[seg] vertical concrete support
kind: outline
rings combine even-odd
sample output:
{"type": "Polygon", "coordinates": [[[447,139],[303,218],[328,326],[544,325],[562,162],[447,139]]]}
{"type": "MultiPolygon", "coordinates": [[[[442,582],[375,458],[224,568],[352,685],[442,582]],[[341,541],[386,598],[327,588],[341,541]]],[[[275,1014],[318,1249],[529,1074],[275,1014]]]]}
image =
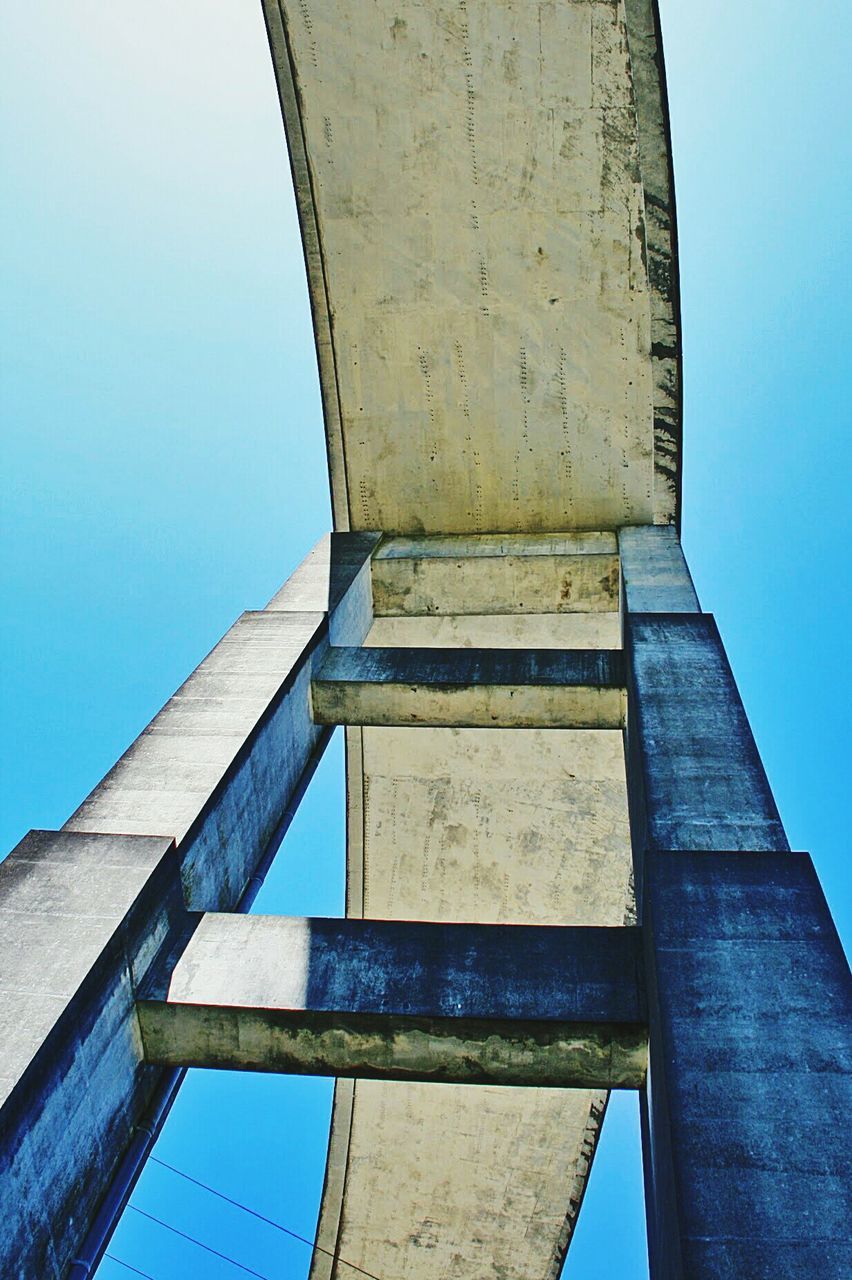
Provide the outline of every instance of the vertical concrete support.
{"type": "Polygon", "coordinates": [[[54,1280],[64,1277],[108,1191],[146,1106],[159,1087],[163,1072],[144,1065],[133,998],[156,953],[174,943],[186,908],[235,910],[261,863],[274,849],[285,819],[327,734],[310,720],[310,677],[332,642],[358,645],[372,622],[369,562],[379,534],[335,534],[325,538],[265,610],[244,614],[59,832],[31,834],[0,867],[0,1201],[0,1275],[54,1280]]]}
{"type": "Polygon", "coordinates": [[[653,1280],[799,1280],[809,1276],[840,1280],[852,1275],[852,1156],[849,1121],[852,1110],[852,984],[843,951],[808,855],[769,853],[668,852],[648,856],[644,926],[649,947],[650,1069],[645,1135],[649,1244],[653,1280]]]}
{"type": "Polygon", "coordinates": [[[690,613],[700,611],[699,602],[675,527],[670,525],[622,528],[618,536],[622,590],[622,605],[625,613],[654,612],[690,613]]]}
{"type": "Polygon", "coordinates": [[[632,837],[643,928],[649,1019],[649,1082],[642,1106],[649,1245],[653,1280],[779,1280],[813,1274],[837,1279],[850,1273],[848,1124],[852,1059],[848,1035],[850,975],[809,859],[791,852],[714,620],[699,611],[678,544],[669,531],[631,530],[621,534],[628,705],[627,748],[632,837]]]}
{"type": "Polygon", "coordinates": [[[632,683],[631,735],[639,749],[638,769],[645,810],[645,848],[650,849],[785,851],[789,849],[783,826],[712,614],[640,613],[629,617],[627,632],[627,661],[632,683]]]}
{"type": "Polygon", "coordinates": [[[272,837],[323,730],[312,722],[309,705],[310,680],[332,643],[359,645],[372,619],[369,559],[379,534],[332,534],[323,539],[264,610],[245,613],[178,691],[67,823],[66,830],[168,835],[177,841],[188,908],[196,910],[233,910],[272,837]]]}
{"type": "Polygon", "coordinates": [[[89,1221],[93,1217],[161,1073],[144,1064],[134,1006],[135,993],[164,944],[181,927],[184,911],[174,844],[165,838],[33,831],[0,866],[0,1272],[6,1280],[48,1280],[65,1276],[89,1221]]]}

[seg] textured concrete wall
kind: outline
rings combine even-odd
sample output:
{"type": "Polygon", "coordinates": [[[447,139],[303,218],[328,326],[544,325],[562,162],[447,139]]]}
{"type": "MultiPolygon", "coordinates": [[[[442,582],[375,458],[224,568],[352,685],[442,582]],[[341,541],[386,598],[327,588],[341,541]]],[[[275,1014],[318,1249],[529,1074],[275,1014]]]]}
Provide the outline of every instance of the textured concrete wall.
{"type": "Polygon", "coordinates": [[[388,538],[380,545],[371,564],[375,616],[449,614],[511,615],[584,612],[616,609],[619,577],[618,549],[615,535],[606,532],[555,535],[483,535],[448,538],[388,538]]]}
{"type": "Polygon", "coordinates": [[[641,747],[637,769],[644,792],[646,847],[655,849],[786,850],[790,847],[712,614],[631,614],[627,634],[627,655],[634,698],[631,731],[641,747]]]}

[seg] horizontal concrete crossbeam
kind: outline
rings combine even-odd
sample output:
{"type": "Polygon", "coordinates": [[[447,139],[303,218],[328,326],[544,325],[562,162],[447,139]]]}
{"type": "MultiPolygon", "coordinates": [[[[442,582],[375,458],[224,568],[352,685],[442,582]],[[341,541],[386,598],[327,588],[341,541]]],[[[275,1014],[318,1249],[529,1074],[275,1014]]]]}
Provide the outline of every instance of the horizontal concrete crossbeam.
{"type": "Polygon", "coordinates": [[[487,534],[384,539],[371,561],[374,610],[376,616],[561,614],[617,611],[618,606],[619,562],[616,536],[610,532],[579,532],[558,534],[487,534]]]}
{"type": "Polygon", "coordinates": [[[162,966],[137,1005],[146,1059],[153,1063],[389,1079],[587,1088],[642,1087],[645,1078],[647,1041],[639,960],[639,930],[633,928],[563,927],[257,917],[210,913],[195,918],[182,951],[162,966]]]}
{"type": "Polygon", "coordinates": [[[331,648],[312,683],[312,712],[316,724],[455,726],[459,727],[623,728],[625,713],[624,674],[622,652],[606,650],[364,648],[331,648]]]}

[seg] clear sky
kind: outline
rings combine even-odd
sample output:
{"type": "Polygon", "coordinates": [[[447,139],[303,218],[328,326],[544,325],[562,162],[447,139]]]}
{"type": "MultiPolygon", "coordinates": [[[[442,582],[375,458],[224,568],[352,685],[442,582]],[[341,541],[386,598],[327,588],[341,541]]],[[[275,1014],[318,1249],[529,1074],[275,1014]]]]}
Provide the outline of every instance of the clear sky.
{"type": "MultiPolygon", "coordinates": [[[[102,0],[5,4],[2,14],[2,450],[2,850],[32,827],[58,827],[241,611],[262,605],[330,522],[319,398],[304,278],[282,131],[258,0],[151,0],[134,10],[102,0]]],[[[847,0],[662,1],[679,215],[685,361],[685,472],[683,536],[704,608],[716,613],[794,847],[811,849],[839,925],[849,939],[849,685],[850,269],[850,18],[847,0]]],[[[329,1083],[195,1072],[174,1111],[157,1155],[310,1237],[324,1168],[329,1083]]],[[[611,1110],[566,1275],[578,1280],[639,1280],[646,1275],[634,1097],[622,1096],[611,1110]]],[[[334,742],[258,905],[262,910],[331,915],[342,905],[343,832],[327,822],[332,807],[342,816],[342,752],[334,742]]],[[[304,1276],[310,1251],[150,1165],[133,1202],[273,1279],[304,1276]]],[[[159,1280],[241,1274],[135,1214],[127,1214],[110,1251],[159,1280]]],[[[132,1273],[107,1260],[98,1275],[115,1280],[132,1273]]]]}

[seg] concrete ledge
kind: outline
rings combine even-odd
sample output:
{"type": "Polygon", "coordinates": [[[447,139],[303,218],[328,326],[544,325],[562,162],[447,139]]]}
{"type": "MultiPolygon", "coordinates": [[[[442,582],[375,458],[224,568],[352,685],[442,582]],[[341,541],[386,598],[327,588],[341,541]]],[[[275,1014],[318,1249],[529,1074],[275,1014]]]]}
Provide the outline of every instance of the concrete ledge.
{"type": "Polygon", "coordinates": [[[564,1087],[641,1087],[646,1068],[646,1040],[640,983],[638,930],[233,916],[210,914],[200,917],[180,956],[164,965],[137,1005],[146,1059],[157,1063],[377,1078],[564,1087]]]}
{"type": "Polygon", "coordinates": [[[619,650],[578,650],[425,649],[331,648],[312,683],[312,715],[317,724],[405,725],[476,727],[623,728],[625,713],[623,659],[619,650]]]}

